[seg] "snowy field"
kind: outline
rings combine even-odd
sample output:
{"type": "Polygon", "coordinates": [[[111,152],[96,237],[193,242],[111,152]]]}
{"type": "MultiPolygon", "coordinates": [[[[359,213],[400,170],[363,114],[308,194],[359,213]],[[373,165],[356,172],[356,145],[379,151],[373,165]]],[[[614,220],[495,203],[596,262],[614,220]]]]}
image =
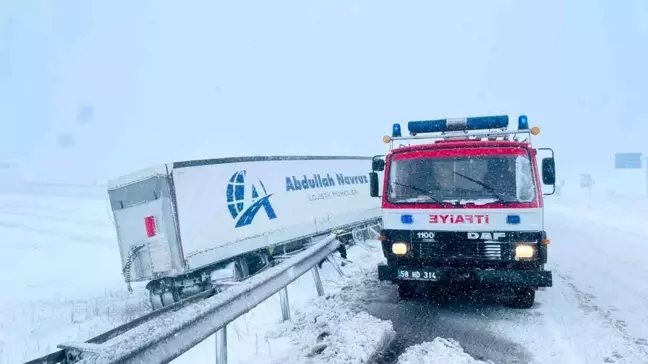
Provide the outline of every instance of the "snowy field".
{"type": "Polygon", "coordinates": [[[22,195],[0,194],[0,235],[3,253],[0,257],[0,281],[4,291],[0,298],[0,363],[14,363],[24,361],[54,351],[59,342],[71,340],[85,340],[115,326],[139,316],[148,310],[148,300],[141,288],[129,296],[120,274],[121,266],[115,242],[115,232],[111,224],[106,200],[22,195]]]}
{"type": "MultiPolygon", "coordinates": [[[[342,267],[343,277],[327,262],[321,271],[327,296],[318,298],[309,273],[289,286],[292,320],[282,324],[278,295],[273,297],[228,326],[228,358],[230,363],[362,363],[391,336],[393,340],[376,363],[424,364],[436,363],[648,363],[648,270],[643,253],[648,242],[648,230],[642,222],[648,214],[642,199],[597,200],[589,205],[581,200],[552,198],[547,203],[547,229],[551,242],[548,268],[554,272],[554,286],[538,292],[536,306],[529,310],[515,310],[502,306],[496,298],[486,296],[452,297],[442,302],[431,302],[426,300],[400,301],[393,285],[377,281],[375,264],[383,259],[378,243],[370,241],[348,251],[352,263],[342,267]]],[[[142,285],[135,285],[133,294],[128,294],[122,279],[114,232],[105,199],[38,196],[33,195],[0,193],[0,234],[3,248],[0,277],[5,292],[0,297],[0,364],[22,362],[55,350],[58,343],[65,341],[82,341],[149,311],[148,300],[142,285]]],[[[214,363],[214,340],[212,336],[178,359],[174,363],[214,363]]]]}

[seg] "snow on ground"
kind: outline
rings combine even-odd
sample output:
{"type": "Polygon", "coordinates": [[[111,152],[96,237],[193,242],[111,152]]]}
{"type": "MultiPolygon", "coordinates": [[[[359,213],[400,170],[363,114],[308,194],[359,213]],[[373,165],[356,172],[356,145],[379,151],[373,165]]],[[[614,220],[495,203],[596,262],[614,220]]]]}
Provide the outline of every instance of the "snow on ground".
{"type": "MultiPolygon", "coordinates": [[[[340,268],[343,276],[327,261],[320,272],[326,295],[318,298],[311,273],[307,273],[288,286],[288,294],[291,307],[291,321],[281,322],[281,312],[278,293],[228,326],[228,363],[288,364],[315,363],[363,363],[379,349],[383,348],[393,333],[391,323],[371,316],[359,309],[359,302],[373,286],[379,284],[372,274],[376,264],[382,257],[382,252],[377,242],[367,242],[348,249],[348,258],[353,262],[340,268]]],[[[177,359],[173,363],[213,363],[215,359],[214,340],[212,336],[177,359]]]]}
{"type": "Polygon", "coordinates": [[[563,294],[574,298],[579,310],[573,310],[568,306],[558,307],[554,326],[561,329],[569,340],[583,347],[579,350],[573,350],[581,357],[588,352],[593,355],[597,352],[603,355],[606,362],[648,363],[648,284],[645,279],[648,275],[648,267],[645,263],[645,253],[648,242],[648,230],[638,217],[645,216],[645,198],[627,199],[616,198],[608,201],[599,200],[588,208],[559,200],[553,201],[554,205],[561,205],[562,210],[552,209],[547,222],[549,234],[553,235],[550,254],[555,281],[563,294]],[[629,219],[636,219],[632,226],[623,225],[629,219]],[[606,340],[593,340],[596,332],[606,340]],[[594,216],[588,223],[584,216],[594,216]],[[594,341],[597,345],[587,345],[594,341]],[[570,322],[569,327],[563,322],[570,322]]]}
{"type": "MultiPolygon", "coordinates": [[[[134,293],[128,294],[121,273],[121,265],[106,199],[25,195],[0,193],[0,232],[4,254],[0,258],[0,282],[7,293],[0,296],[0,364],[23,362],[56,350],[56,344],[67,341],[82,341],[149,312],[148,297],[142,284],[134,284],[134,293]]],[[[305,274],[288,287],[292,314],[291,322],[281,323],[281,313],[278,294],[272,297],[228,326],[228,358],[230,363],[305,363],[361,363],[389,338],[391,324],[358,311],[353,302],[361,296],[359,286],[369,280],[376,263],[382,256],[378,244],[373,242],[349,249],[349,257],[354,263],[341,268],[344,278],[328,261],[320,272],[327,296],[318,298],[311,274],[305,274]]],[[[213,336],[174,361],[181,363],[214,363],[214,340],[213,336]]]]}
{"type": "MultiPolygon", "coordinates": [[[[376,264],[383,259],[378,241],[371,241],[348,250],[351,263],[342,268],[343,277],[327,262],[321,271],[326,297],[318,297],[310,274],[304,275],[289,286],[292,320],[282,324],[278,294],[272,297],[228,326],[228,358],[230,363],[359,363],[387,340],[392,326],[396,332],[390,348],[393,358],[380,361],[386,363],[420,363],[471,362],[472,358],[502,363],[648,363],[648,286],[645,282],[648,272],[643,253],[648,240],[643,222],[648,216],[647,199],[617,198],[613,200],[596,200],[591,203],[565,198],[550,198],[547,203],[546,226],[551,241],[548,268],[554,272],[554,286],[538,292],[536,305],[530,310],[509,309],[497,302],[472,296],[440,304],[427,301],[399,301],[394,285],[377,281],[376,264]]],[[[0,282],[7,292],[0,297],[0,364],[21,362],[53,351],[58,343],[65,341],[83,341],[149,311],[147,295],[140,283],[130,295],[125,288],[106,199],[72,198],[0,194],[0,233],[4,253],[0,258],[0,282]]],[[[212,336],[177,359],[176,363],[214,363],[214,340],[212,336]]]]}
{"type": "Polygon", "coordinates": [[[126,291],[121,274],[121,264],[114,240],[115,233],[108,214],[106,201],[102,199],[70,198],[43,196],[0,194],[0,235],[2,250],[0,257],[0,284],[3,288],[3,293],[0,297],[0,364],[22,362],[54,351],[59,342],[74,340],[84,341],[98,334],[141,315],[149,310],[147,297],[140,286],[132,295],[126,291]]]}
{"type": "Polygon", "coordinates": [[[548,198],[546,206],[547,212],[568,217],[572,222],[581,228],[586,229],[590,227],[592,223],[609,228],[641,235],[648,238],[648,225],[644,224],[648,217],[648,199],[644,196],[627,196],[605,197],[590,201],[585,198],[572,198],[566,196],[558,198],[548,198]]]}
{"type": "MultiPolygon", "coordinates": [[[[537,292],[536,305],[529,310],[518,310],[505,307],[497,295],[458,292],[452,297],[444,297],[436,302],[427,299],[400,301],[393,287],[373,287],[376,291],[366,303],[368,313],[382,319],[392,321],[396,332],[395,340],[382,363],[397,363],[410,349],[419,354],[443,358],[441,354],[425,354],[422,348],[415,349],[416,345],[434,342],[438,337],[455,339],[469,355],[480,360],[491,360],[496,363],[630,363],[648,363],[648,286],[644,277],[648,277],[648,270],[643,253],[648,243],[648,238],[634,230],[626,231],[614,224],[603,224],[584,215],[585,205],[550,197],[546,213],[546,229],[551,240],[547,268],[553,272],[553,286],[537,292]]],[[[622,220],[625,215],[610,207],[598,208],[603,202],[598,201],[599,205],[592,205],[589,211],[594,215],[622,220]]],[[[616,206],[623,206],[627,215],[641,215],[641,209],[629,210],[635,202],[630,200],[623,204],[616,200],[616,206]]]]}
{"type": "Polygon", "coordinates": [[[476,360],[465,352],[459,343],[455,340],[449,339],[437,338],[430,342],[426,342],[408,347],[398,360],[398,364],[440,364],[445,363],[462,364],[494,363],[491,361],[486,362],[476,360]]]}
{"type": "Polygon", "coordinates": [[[2,271],[11,273],[0,275],[0,283],[12,293],[0,297],[0,301],[18,301],[39,299],[43,297],[50,299],[76,296],[78,291],[87,294],[89,290],[103,294],[106,289],[120,289],[123,281],[119,274],[121,265],[115,242],[115,232],[106,209],[105,201],[100,200],[4,195],[0,195],[0,231],[3,243],[2,271]]]}
{"type": "Polygon", "coordinates": [[[307,361],[314,363],[360,363],[365,362],[379,351],[383,349],[387,342],[393,335],[393,329],[390,322],[380,320],[358,309],[354,305],[355,301],[339,290],[354,291],[361,281],[352,278],[343,286],[330,289],[337,291],[322,298],[311,299],[308,305],[296,310],[293,321],[283,323],[269,333],[268,338],[279,338],[286,335],[297,349],[283,357],[276,358],[272,363],[303,363],[307,361]]]}

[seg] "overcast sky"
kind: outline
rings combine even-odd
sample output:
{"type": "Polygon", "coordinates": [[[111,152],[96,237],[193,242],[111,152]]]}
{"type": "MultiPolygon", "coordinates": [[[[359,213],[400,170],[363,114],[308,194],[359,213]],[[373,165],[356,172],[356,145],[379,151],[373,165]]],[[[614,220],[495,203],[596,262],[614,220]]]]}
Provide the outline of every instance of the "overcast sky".
{"type": "Polygon", "coordinates": [[[498,1],[382,1],[374,0],[250,1],[6,0],[0,2],[0,162],[15,162],[14,172],[22,178],[55,181],[103,180],[160,162],[243,155],[292,154],[341,154],[370,155],[386,151],[381,139],[395,121],[508,113],[514,122],[522,112],[543,130],[535,145],[553,147],[558,154],[559,172],[564,175],[591,172],[603,178],[612,168],[614,151],[648,152],[646,137],[648,130],[648,4],[647,0],[498,1]]]}

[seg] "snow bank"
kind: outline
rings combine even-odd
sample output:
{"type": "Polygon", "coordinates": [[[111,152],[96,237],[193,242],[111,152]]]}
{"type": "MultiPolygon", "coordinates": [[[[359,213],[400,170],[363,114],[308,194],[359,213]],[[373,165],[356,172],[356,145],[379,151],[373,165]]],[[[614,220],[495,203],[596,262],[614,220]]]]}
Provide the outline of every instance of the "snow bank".
{"type": "Polygon", "coordinates": [[[327,363],[332,364],[355,363],[368,363],[390,343],[395,333],[391,322],[378,319],[358,309],[360,300],[364,300],[366,290],[375,285],[375,280],[369,273],[369,269],[374,268],[380,257],[371,251],[363,250],[363,247],[355,247],[350,253],[350,257],[355,263],[343,267],[344,276],[338,277],[327,285],[327,294],[322,297],[315,297],[294,310],[292,320],[281,324],[267,334],[268,338],[273,339],[285,336],[295,349],[285,355],[274,359],[271,363],[275,364],[286,363],[327,363]]]}
{"type": "Polygon", "coordinates": [[[305,363],[323,363],[334,364],[357,363],[368,363],[391,342],[395,332],[391,322],[378,319],[359,309],[361,301],[366,299],[368,293],[379,283],[374,276],[376,264],[382,259],[382,251],[375,246],[369,249],[363,244],[351,250],[350,258],[355,262],[343,268],[344,277],[337,276],[334,282],[329,282],[325,296],[314,298],[294,311],[292,321],[280,324],[276,329],[268,333],[268,337],[286,336],[296,349],[287,355],[274,359],[273,364],[288,363],[300,364],[305,363]]]}
{"type": "MultiPolygon", "coordinates": [[[[348,259],[353,262],[339,268],[343,276],[328,262],[324,264],[320,273],[326,295],[318,298],[311,273],[306,273],[288,286],[288,293],[291,310],[291,322],[281,322],[280,299],[276,294],[227,326],[228,344],[228,363],[235,364],[251,363],[260,364],[327,363],[331,364],[354,363],[369,363],[373,355],[387,346],[394,334],[391,323],[377,319],[358,309],[361,300],[365,300],[382,283],[377,280],[376,264],[383,259],[380,245],[375,241],[355,246],[348,250],[348,259]]],[[[214,340],[213,335],[172,362],[176,364],[214,363],[214,340]]]]}
{"type": "Polygon", "coordinates": [[[279,329],[270,334],[268,338],[275,338],[286,334],[295,349],[286,356],[275,359],[272,363],[339,363],[366,363],[391,340],[394,334],[391,323],[375,318],[364,312],[355,312],[347,307],[342,307],[337,297],[329,297],[325,299],[314,300],[313,305],[294,314],[292,323],[281,324],[279,329]]]}
{"type": "Polygon", "coordinates": [[[276,359],[273,363],[357,363],[366,363],[387,345],[395,334],[391,322],[378,319],[355,308],[360,297],[362,279],[346,278],[346,284],[338,290],[323,297],[318,297],[313,299],[300,309],[296,309],[291,322],[282,323],[277,329],[269,333],[268,338],[276,338],[285,334],[295,347],[295,351],[284,357],[276,359]]]}
{"type": "Polygon", "coordinates": [[[458,364],[465,364],[494,363],[491,361],[480,361],[473,358],[465,352],[458,342],[452,339],[437,338],[430,342],[426,342],[407,348],[403,354],[398,358],[398,364],[443,364],[447,363],[458,364]]]}

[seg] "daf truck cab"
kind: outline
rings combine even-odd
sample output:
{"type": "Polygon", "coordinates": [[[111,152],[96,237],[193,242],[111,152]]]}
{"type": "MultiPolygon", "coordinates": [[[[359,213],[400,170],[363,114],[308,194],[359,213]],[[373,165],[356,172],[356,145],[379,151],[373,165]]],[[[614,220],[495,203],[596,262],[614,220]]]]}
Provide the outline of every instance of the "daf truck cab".
{"type": "Polygon", "coordinates": [[[409,136],[402,136],[400,124],[394,124],[391,137],[386,135],[383,141],[391,146],[387,156],[374,156],[370,178],[370,195],[382,199],[382,229],[380,238],[386,262],[378,265],[379,279],[397,283],[400,298],[411,298],[422,284],[434,287],[464,285],[477,288],[495,288],[508,291],[510,298],[506,303],[512,307],[529,308],[533,306],[537,288],[552,286],[552,272],[545,269],[549,242],[544,226],[543,185],[555,188],[555,166],[553,149],[545,148],[535,149],[530,140],[541,131],[536,127],[530,128],[526,115],[519,116],[517,129],[510,131],[508,115],[408,122],[409,136]],[[543,159],[540,167],[536,161],[539,150],[548,150],[551,156],[543,159]],[[379,190],[378,171],[385,171],[381,195],[379,190]],[[411,144],[394,147],[394,143],[403,141],[411,144]]]}

